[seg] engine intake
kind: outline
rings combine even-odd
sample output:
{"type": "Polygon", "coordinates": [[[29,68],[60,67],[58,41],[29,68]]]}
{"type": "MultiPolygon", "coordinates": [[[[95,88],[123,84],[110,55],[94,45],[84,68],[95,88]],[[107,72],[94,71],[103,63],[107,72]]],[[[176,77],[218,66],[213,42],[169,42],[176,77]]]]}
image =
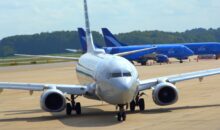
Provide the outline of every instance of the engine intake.
{"type": "Polygon", "coordinates": [[[165,82],[163,83],[161,83],[157,85],[153,91],[153,94],[152,94],[154,102],[156,102],[154,103],[161,106],[170,105],[176,103],[178,99],[178,91],[176,87],[173,84],[165,82]]]}
{"type": "Polygon", "coordinates": [[[60,90],[52,89],[50,91],[50,89],[46,91],[42,94],[41,99],[41,108],[44,110],[48,112],[59,112],[64,110],[66,106],[66,100],[64,95],[60,90]]]}

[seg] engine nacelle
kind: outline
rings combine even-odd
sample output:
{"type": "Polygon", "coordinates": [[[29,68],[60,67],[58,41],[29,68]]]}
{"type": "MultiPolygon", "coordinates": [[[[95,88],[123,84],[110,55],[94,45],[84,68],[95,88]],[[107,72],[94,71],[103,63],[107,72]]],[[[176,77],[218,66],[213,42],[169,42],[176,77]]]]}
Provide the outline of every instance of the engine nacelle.
{"type": "Polygon", "coordinates": [[[178,91],[176,87],[177,86],[175,86],[172,84],[167,82],[163,82],[163,83],[158,84],[154,89],[152,94],[154,102],[156,102],[154,103],[161,106],[170,105],[176,103],[178,99],[178,91]]]}
{"type": "Polygon", "coordinates": [[[160,54],[156,56],[156,59],[157,63],[168,63],[169,61],[169,60],[168,56],[160,54]]]}
{"type": "Polygon", "coordinates": [[[42,109],[48,112],[59,112],[63,111],[66,107],[66,100],[64,95],[60,90],[54,89],[49,89],[45,91],[41,96],[41,101],[40,99],[41,107],[42,109]]]}

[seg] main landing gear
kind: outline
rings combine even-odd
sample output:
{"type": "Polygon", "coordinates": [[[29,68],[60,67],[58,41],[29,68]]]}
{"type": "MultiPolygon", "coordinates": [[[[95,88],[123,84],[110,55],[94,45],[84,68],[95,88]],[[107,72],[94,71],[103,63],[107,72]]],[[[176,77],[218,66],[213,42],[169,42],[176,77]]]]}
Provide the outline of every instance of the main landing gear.
{"type": "Polygon", "coordinates": [[[138,106],[140,111],[144,111],[145,109],[145,102],[143,98],[139,98],[142,96],[146,94],[142,93],[140,93],[142,94],[138,93],[134,100],[133,99],[130,103],[130,111],[133,112],[135,111],[136,106],[138,106]]]}
{"type": "Polygon", "coordinates": [[[75,102],[75,100],[78,96],[71,95],[71,99],[67,98],[67,100],[68,100],[72,103],[67,103],[66,106],[66,115],[71,115],[73,110],[74,111],[75,111],[77,115],[81,115],[81,104],[79,102],[75,102]]]}

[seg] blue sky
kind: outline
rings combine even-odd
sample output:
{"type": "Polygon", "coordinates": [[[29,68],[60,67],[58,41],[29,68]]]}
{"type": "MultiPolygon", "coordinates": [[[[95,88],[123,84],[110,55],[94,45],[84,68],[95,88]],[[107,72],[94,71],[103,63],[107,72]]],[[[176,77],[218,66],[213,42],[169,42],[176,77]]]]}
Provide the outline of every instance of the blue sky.
{"type": "MultiPolygon", "coordinates": [[[[88,0],[91,25],[92,30],[100,31],[100,27],[108,27],[113,33],[126,32],[137,30],[152,30],[175,31],[184,31],[188,29],[201,27],[206,28],[216,28],[220,27],[220,0],[88,0]]],[[[7,36],[25,34],[31,34],[35,33],[56,31],[65,30],[75,30],[79,27],[84,27],[83,7],[82,0],[0,0],[0,39],[7,36]]]]}

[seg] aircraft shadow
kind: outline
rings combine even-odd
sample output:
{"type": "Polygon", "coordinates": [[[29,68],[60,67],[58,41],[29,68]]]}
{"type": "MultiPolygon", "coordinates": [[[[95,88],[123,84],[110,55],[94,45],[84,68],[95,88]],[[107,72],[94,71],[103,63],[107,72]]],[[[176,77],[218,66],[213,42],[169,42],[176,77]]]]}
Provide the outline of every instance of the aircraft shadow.
{"type": "MultiPolygon", "coordinates": [[[[104,111],[100,109],[96,108],[92,108],[91,106],[81,108],[83,109],[83,114],[79,116],[76,115],[68,116],[65,115],[65,112],[59,113],[52,113],[51,112],[52,116],[48,116],[28,117],[24,117],[4,119],[0,119],[0,122],[15,122],[19,121],[36,122],[48,121],[57,120],[61,121],[64,124],[68,126],[77,127],[94,127],[109,126],[121,123],[116,120],[115,111],[104,111]]],[[[211,104],[213,105],[209,105],[189,106],[173,107],[167,108],[149,109],[142,112],[140,113],[142,114],[154,114],[165,113],[180,110],[206,108],[216,107],[220,107],[220,104],[211,104]]],[[[23,114],[43,113],[44,111],[39,109],[36,109],[32,110],[12,111],[5,111],[0,113],[7,113],[4,115],[23,114]]],[[[133,113],[129,112],[128,113],[128,117],[130,113],[131,114],[139,113],[141,112],[137,111],[133,113]]]]}
{"type": "Polygon", "coordinates": [[[7,113],[4,115],[8,116],[12,115],[16,115],[29,114],[39,113],[43,113],[44,111],[40,109],[34,109],[32,110],[21,110],[17,111],[19,110],[6,111],[0,112],[1,113],[7,113]]]}

